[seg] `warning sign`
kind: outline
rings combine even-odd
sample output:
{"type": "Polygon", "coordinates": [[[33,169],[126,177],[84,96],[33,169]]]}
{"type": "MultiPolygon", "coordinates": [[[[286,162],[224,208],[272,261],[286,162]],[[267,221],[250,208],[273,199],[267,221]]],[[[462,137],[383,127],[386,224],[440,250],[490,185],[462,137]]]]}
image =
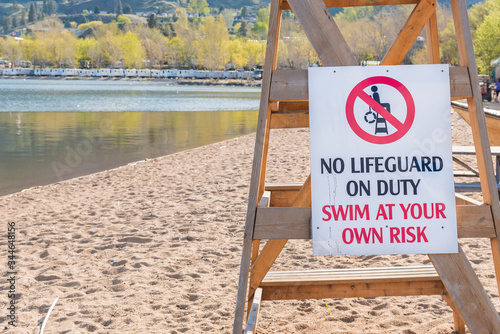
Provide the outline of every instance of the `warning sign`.
{"type": "Polygon", "coordinates": [[[451,126],[449,74],[447,65],[414,65],[406,66],[348,67],[309,68],[309,93],[311,141],[312,207],[313,255],[421,254],[456,253],[458,249],[451,143],[451,126]]]}

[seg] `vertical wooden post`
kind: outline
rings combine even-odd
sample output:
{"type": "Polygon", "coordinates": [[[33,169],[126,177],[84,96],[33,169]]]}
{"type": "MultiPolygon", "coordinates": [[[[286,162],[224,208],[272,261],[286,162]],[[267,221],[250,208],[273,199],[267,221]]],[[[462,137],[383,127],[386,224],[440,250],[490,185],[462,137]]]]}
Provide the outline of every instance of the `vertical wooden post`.
{"type": "MultiPolygon", "coordinates": [[[[491,152],[482,102],[482,97],[480,92],[477,65],[474,56],[472,38],[467,13],[466,5],[464,0],[450,0],[454,20],[461,65],[468,67],[471,84],[473,98],[467,99],[470,121],[474,142],[483,198],[484,203],[491,205],[492,212],[496,234],[500,233],[500,204],[498,195],[497,186],[491,159],[491,152]]],[[[496,237],[491,239],[492,255],[494,263],[497,283],[497,286],[500,292],[500,240],[496,237]]]]}
{"type": "Polygon", "coordinates": [[[280,23],[281,19],[281,0],[272,0],[270,14],[268,37],[262,83],[262,91],[260,104],[253,163],[250,187],[249,200],[245,225],[244,239],[240,266],[240,270],[233,328],[233,334],[241,334],[243,323],[247,290],[249,270],[256,210],[257,204],[264,191],[263,187],[265,176],[265,164],[267,160],[267,149],[270,127],[270,116],[269,99],[272,71],[276,66],[280,23]]]}
{"type": "Polygon", "coordinates": [[[440,58],[439,45],[438,32],[437,17],[435,10],[425,27],[426,33],[427,45],[427,49],[428,53],[429,63],[434,64],[440,64],[440,58]]]}

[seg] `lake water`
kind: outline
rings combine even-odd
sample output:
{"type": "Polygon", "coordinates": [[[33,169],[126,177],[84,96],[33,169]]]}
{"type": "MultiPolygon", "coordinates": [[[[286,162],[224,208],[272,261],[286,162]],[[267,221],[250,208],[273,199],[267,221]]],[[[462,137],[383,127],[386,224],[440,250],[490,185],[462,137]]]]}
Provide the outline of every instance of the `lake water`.
{"type": "Polygon", "coordinates": [[[184,86],[172,85],[166,82],[146,81],[53,80],[21,79],[0,79],[0,196],[34,186],[47,184],[112,168],[132,162],[165,155],[254,132],[256,128],[260,89],[244,87],[184,86]]]}

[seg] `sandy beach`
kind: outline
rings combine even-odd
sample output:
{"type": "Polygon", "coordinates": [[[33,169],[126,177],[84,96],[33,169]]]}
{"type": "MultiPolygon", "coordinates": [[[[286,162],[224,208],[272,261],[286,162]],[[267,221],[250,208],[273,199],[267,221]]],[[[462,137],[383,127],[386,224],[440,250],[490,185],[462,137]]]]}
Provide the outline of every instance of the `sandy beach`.
{"type": "MultiPolygon", "coordinates": [[[[0,331],[10,333],[39,333],[41,323],[54,299],[60,297],[46,325],[45,333],[231,333],[232,327],[255,135],[242,137],[111,170],[28,190],[0,198],[0,245],[2,282],[0,286],[0,331]],[[16,222],[16,260],[17,328],[8,327],[7,311],[8,301],[7,234],[8,222],[16,222]]],[[[362,298],[336,300],[319,300],[263,302],[258,333],[453,333],[452,311],[439,296],[426,297],[362,298]]],[[[272,270],[397,266],[431,264],[425,255],[322,257],[312,258],[311,241],[289,241],[272,270]]],[[[267,181],[272,182],[304,181],[309,173],[309,132],[303,129],[272,130],[267,181]]],[[[500,310],[500,303],[488,239],[462,239],[460,243],[496,307],[500,310]]],[[[454,145],[470,145],[472,141],[469,127],[453,113],[454,145]]]]}

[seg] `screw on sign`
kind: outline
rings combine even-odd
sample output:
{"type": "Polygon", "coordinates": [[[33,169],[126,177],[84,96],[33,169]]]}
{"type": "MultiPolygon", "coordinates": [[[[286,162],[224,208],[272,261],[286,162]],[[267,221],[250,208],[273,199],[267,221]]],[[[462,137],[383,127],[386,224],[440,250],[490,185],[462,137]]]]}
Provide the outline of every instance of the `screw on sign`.
{"type": "Polygon", "coordinates": [[[352,90],[347,99],[346,106],[346,114],[347,120],[351,128],[361,139],[374,144],[386,144],[394,142],[403,137],[409,130],[414,120],[415,114],[415,106],[413,98],[408,89],[401,83],[393,78],[382,76],[374,76],[366,79],[357,84],[352,90]],[[405,119],[397,119],[391,112],[391,104],[386,102],[382,104],[379,91],[379,85],[387,85],[395,89],[404,99],[406,106],[406,115],[405,119]],[[368,110],[364,115],[364,120],[356,120],[354,113],[354,104],[358,98],[368,105],[368,110]],[[371,124],[375,123],[374,134],[368,133],[357,123],[361,121],[371,124]],[[389,133],[387,123],[391,124],[395,128],[395,132],[389,133]],[[370,86],[372,93],[372,97],[363,90],[370,86]]]}

